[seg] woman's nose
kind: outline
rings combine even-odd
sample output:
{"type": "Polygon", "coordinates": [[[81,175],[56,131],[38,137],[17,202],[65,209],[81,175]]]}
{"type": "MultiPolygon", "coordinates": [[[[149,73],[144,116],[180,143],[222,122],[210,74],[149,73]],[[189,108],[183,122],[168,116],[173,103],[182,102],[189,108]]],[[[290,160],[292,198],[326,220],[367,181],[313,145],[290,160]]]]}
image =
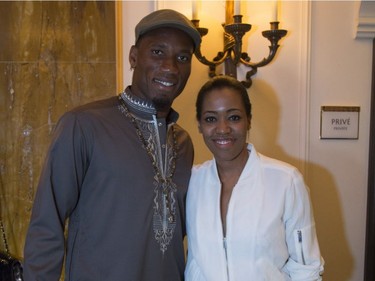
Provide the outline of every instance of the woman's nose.
{"type": "Polygon", "coordinates": [[[227,122],[226,120],[220,120],[217,124],[217,133],[224,134],[229,133],[230,131],[230,127],[227,122]]]}

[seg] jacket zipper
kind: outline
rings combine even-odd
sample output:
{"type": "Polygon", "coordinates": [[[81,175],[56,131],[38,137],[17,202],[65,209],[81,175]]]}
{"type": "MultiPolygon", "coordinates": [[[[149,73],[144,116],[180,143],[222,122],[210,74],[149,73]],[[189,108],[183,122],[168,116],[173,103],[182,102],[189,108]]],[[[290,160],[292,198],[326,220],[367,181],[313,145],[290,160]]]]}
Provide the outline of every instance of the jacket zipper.
{"type": "Polygon", "coordinates": [[[227,251],[227,244],[226,237],[224,237],[223,240],[223,247],[225,252],[226,264],[227,280],[230,281],[229,274],[228,258],[227,251]]]}
{"type": "Polygon", "coordinates": [[[301,256],[303,265],[306,265],[304,254],[303,249],[303,244],[302,231],[300,230],[297,231],[298,237],[298,241],[300,245],[301,256]]]}

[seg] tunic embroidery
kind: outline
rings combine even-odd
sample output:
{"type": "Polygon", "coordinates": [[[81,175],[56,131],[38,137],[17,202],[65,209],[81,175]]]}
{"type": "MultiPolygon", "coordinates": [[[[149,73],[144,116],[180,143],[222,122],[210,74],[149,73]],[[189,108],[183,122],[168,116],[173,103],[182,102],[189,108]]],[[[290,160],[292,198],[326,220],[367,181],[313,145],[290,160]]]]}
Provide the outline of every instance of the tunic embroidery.
{"type": "Polygon", "coordinates": [[[153,229],[155,236],[155,240],[159,243],[160,249],[164,254],[173,237],[176,225],[176,197],[177,189],[175,184],[172,179],[175,168],[176,153],[174,129],[172,125],[167,134],[167,140],[165,153],[165,165],[163,165],[162,151],[159,137],[159,133],[156,120],[147,120],[141,119],[129,112],[126,101],[132,101],[120,97],[121,102],[119,106],[120,111],[130,119],[136,127],[137,133],[141,141],[144,148],[149,156],[155,171],[154,180],[154,200],[153,229]]]}

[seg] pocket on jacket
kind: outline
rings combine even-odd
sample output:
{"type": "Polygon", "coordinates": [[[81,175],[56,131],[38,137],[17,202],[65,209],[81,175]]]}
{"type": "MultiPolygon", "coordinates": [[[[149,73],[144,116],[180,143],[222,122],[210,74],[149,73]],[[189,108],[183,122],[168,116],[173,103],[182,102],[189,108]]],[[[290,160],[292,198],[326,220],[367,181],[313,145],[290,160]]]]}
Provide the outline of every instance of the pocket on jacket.
{"type": "Polygon", "coordinates": [[[319,248],[316,247],[317,244],[315,232],[315,224],[301,229],[294,230],[294,238],[298,264],[299,263],[304,265],[311,264],[316,257],[319,257],[319,253],[315,251],[319,248]]]}

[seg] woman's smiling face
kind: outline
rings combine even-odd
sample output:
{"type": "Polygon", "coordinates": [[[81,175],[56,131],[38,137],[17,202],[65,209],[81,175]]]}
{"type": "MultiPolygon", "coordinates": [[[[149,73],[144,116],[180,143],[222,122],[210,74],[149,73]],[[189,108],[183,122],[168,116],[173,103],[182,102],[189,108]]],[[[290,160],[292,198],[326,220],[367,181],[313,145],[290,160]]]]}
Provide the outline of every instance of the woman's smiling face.
{"type": "Polygon", "coordinates": [[[243,156],[247,156],[247,145],[246,141],[247,137],[247,132],[250,127],[250,120],[246,113],[245,106],[239,92],[234,89],[225,87],[212,90],[206,94],[202,103],[201,113],[201,117],[199,121],[199,130],[202,135],[207,146],[215,157],[216,161],[231,161],[243,156]]]}

